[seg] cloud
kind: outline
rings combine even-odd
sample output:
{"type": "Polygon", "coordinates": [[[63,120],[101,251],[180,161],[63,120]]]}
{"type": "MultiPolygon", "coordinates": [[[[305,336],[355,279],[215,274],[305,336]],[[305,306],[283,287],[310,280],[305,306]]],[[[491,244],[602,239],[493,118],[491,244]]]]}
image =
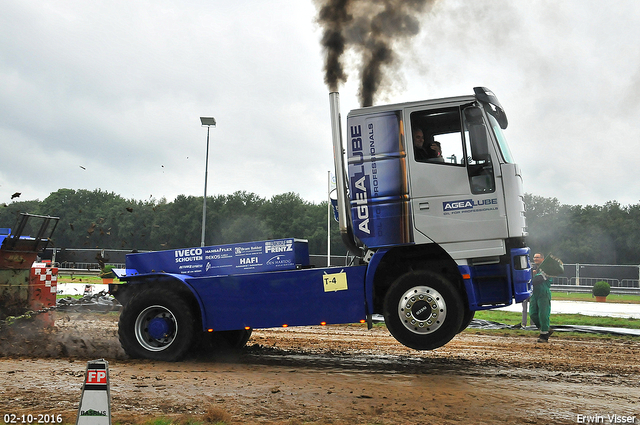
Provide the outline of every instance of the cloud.
{"type": "MultiPolygon", "coordinates": [[[[4,3],[0,23],[0,202],[6,202],[12,193],[22,191],[21,199],[43,199],[58,188],[101,189],[137,199],[202,195],[206,128],[200,127],[199,116],[214,116],[219,124],[212,130],[209,164],[209,195],[245,190],[265,196],[292,191],[316,203],[326,198],[326,172],[333,168],[327,92],[323,70],[322,33],[316,22],[317,11],[314,2],[256,1],[229,3],[158,1],[70,2],[38,2],[11,0],[4,3]]],[[[439,1],[420,18],[420,33],[397,53],[401,70],[392,76],[393,88],[385,99],[394,102],[468,94],[479,84],[493,89],[505,107],[511,123],[507,133],[515,159],[522,165],[526,191],[575,204],[600,204],[614,198],[624,204],[640,201],[640,183],[632,166],[640,160],[635,144],[640,136],[638,99],[640,74],[640,6],[636,1],[480,2],[439,1]]],[[[359,106],[357,73],[341,87],[342,115],[359,106]]]]}

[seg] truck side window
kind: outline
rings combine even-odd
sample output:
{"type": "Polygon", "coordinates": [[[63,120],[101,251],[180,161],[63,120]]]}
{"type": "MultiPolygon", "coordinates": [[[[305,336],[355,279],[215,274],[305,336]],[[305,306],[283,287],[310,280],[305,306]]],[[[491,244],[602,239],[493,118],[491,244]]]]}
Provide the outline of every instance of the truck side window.
{"type": "Polygon", "coordinates": [[[481,110],[475,106],[460,107],[415,112],[411,113],[411,127],[414,149],[414,157],[417,162],[432,164],[466,167],[468,175],[470,188],[473,194],[490,193],[495,191],[495,181],[493,167],[488,149],[488,135],[487,126],[481,110]]]}
{"type": "Polygon", "coordinates": [[[459,108],[446,108],[448,109],[432,110],[421,112],[415,112],[411,114],[411,126],[414,150],[415,161],[436,164],[464,166],[462,128],[459,108]]]}

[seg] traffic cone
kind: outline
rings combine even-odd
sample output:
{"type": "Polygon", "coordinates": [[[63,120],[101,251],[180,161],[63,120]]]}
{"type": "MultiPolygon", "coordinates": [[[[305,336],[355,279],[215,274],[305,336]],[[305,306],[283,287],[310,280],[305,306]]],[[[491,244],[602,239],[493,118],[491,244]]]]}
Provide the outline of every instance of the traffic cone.
{"type": "Polygon", "coordinates": [[[85,378],[82,390],[82,396],[78,411],[76,425],[111,425],[110,398],[109,383],[108,362],[103,359],[88,362],[85,378]]]}

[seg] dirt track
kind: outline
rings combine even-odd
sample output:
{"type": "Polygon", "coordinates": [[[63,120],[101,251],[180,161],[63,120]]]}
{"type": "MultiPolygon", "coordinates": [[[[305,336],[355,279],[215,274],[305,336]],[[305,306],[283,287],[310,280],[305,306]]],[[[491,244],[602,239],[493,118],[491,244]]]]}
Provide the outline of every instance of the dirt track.
{"type": "Polygon", "coordinates": [[[296,424],[308,423],[334,424],[561,424],[588,423],[586,416],[600,415],[603,423],[610,423],[608,416],[635,417],[635,423],[640,423],[640,339],[570,339],[554,333],[549,344],[535,344],[535,335],[518,337],[507,331],[497,335],[478,335],[470,331],[462,333],[446,346],[430,352],[418,352],[399,345],[382,326],[367,330],[365,325],[295,328],[255,331],[246,348],[238,354],[214,357],[197,356],[177,364],[126,359],[117,341],[116,331],[117,314],[58,314],[55,329],[30,335],[31,325],[0,334],[0,413],[61,414],[69,422],[74,423],[87,360],[102,358],[109,360],[113,421],[138,422],[148,417],[193,415],[202,420],[226,419],[227,423],[296,424]]]}

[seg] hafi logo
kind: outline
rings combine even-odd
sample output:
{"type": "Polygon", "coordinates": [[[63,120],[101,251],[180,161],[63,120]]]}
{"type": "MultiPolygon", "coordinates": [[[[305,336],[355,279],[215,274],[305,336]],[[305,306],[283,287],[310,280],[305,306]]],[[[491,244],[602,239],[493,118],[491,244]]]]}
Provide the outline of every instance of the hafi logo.
{"type": "Polygon", "coordinates": [[[239,262],[241,266],[242,265],[255,265],[259,263],[259,258],[257,257],[247,257],[245,258],[240,258],[239,262]]]}
{"type": "Polygon", "coordinates": [[[467,210],[472,209],[476,207],[481,207],[493,205],[497,205],[497,197],[492,199],[484,199],[475,201],[471,199],[443,202],[443,211],[446,212],[460,210],[467,210]]]}

